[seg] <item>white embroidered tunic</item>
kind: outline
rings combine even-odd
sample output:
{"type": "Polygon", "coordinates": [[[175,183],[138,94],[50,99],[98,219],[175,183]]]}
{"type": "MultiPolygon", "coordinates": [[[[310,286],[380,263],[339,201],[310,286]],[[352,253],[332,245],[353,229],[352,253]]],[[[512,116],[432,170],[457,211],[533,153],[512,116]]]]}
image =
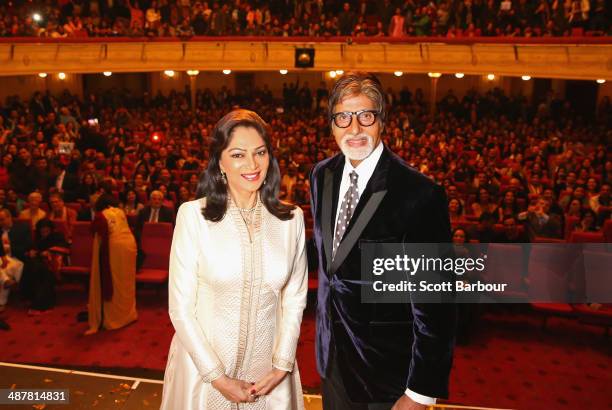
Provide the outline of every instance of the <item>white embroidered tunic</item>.
{"type": "Polygon", "coordinates": [[[297,207],[291,220],[283,221],[270,214],[259,200],[256,206],[251,237],[238,208],[230,201],[225,217],[219,222],[205,221],[201,213],[205,199],[185,202],[179,209],[170,253],[169,314],[176,332],[171,343],[165,375],[161,409],[173,410],[203,409],[212,410],[286,410],[303,409],[302,391],[295,357],[303,310],[306,304],[307,280],[304,221],[302,210],[297,207]],[[235,404],[228,401],[211,385],[211,381],[223,375],[255,383],[271,370],[273,366],[290,372],[272,392],[253,403],[235,404]]]}

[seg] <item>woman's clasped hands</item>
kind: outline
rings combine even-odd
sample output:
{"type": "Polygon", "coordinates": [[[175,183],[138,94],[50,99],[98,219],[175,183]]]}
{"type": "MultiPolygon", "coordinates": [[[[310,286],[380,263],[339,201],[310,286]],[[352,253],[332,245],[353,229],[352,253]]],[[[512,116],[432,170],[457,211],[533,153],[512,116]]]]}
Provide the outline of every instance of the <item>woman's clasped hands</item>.
{"type": "Polygon", "coordinates": [[[216,389],[229,401],[233,403],[247,403],[257,401],[258,397],[269,394],[283,379],[286,375],[287,371],[274,368],[263,377],[262,379],[255,383],[251,383],[241,380],[228,377],[224,375],[212,382],[212,386],[216,389]]]}

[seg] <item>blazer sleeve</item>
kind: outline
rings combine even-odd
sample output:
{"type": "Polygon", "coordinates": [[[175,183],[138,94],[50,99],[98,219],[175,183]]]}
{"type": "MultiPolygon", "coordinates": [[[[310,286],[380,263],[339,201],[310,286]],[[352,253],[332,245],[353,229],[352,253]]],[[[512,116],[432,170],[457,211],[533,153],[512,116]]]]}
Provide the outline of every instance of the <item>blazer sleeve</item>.
{"type": "Polygon", "coordinates": [[[299,207],[294,212],[295,225],[297,223],[295,242],[294,255],[291,273],[289,278],[281,292],[281,311],[280,328],[275,345],[272,362],[274,367],[290,372],[293,370],[303,311],[305,307],[308,288],[307,261],[305,243],[305,234],[303,213],[299,207]]]}
{"type": "Polygon", "coordinates": [[[207,338],[195,317],[195,309],[197,298],[197,287],[198,263],[200,248],[197,218],[201,217],[198,206],[193,203],[184,203],[178,211],[177,223],[174,231],[170,254],[169,273],[169,315],[179,340],[189,354],[201,377],[204,382],[211,382],[225,374],[224,366],[211,346],[207,338]]]}
{"type": "MultiPolygon", "coordinates": [[[[412,391],[424,396],[443,398],[448,397],[448,387],[450,371],[452,366],[454,340],[456,323],[456,306],[452,303],[412,303],[414,341],[412,347],[412,356],[407,386],[412,391]]],[[[450,223],[446,199],[443,189],[439,186],[433,186],[431,194],[423,206],[422,224],[418,229],[425,234],[422,239],[423,243],[451,243],[450,223]]]]}

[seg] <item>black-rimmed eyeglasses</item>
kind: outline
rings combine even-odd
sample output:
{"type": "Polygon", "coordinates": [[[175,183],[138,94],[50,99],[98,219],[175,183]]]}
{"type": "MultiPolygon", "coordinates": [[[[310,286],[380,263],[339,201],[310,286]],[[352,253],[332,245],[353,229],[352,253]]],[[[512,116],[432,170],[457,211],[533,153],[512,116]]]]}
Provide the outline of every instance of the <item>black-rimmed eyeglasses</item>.
{"type": "Polygon", "coordinates": [[[346,128],[350,126],[352,122],[353,115],[355,115],[359,124],[364,127],[368,127],[374,124],[377,118],[380,113],[376,110],[359,110],[361,111],[351,112],[347,111],[334,113],[331,117],[335,125],[340,128],[346,128]]]}

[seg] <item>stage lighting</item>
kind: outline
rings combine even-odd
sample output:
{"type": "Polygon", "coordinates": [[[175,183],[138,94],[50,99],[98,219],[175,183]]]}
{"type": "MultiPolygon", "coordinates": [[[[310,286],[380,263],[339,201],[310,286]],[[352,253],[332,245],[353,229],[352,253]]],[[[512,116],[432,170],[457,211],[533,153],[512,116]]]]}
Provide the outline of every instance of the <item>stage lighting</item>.
{"type": "Polygon", "coordinates": [[[607,81],[604,79],[598,79],[595,81],[599,84],[603,84],[607,81]]]}
{"type": "Polygon", "coordinates": [[[437,78],[441,77],[442,74],[440,73],[434,72],[430,72],[429,71],[428,76],[432,78],[437,78]]]}
{"type": "Polygon", "coordinates": [[[335,71],[337,75],[343,75],[344,73],[344,71],[342,70],[337,70],[335,71]]]}
{"type": "Polygon", "coordinates": [[[151,134],[151,138],[152,142],[157,143],[161,141],[162,137],[160,132],[154,132],[151,134]]]}
{"type": "Polygon", "coordinates": [[[42,72],[37,75],[41,78],[45,78],[47,77],[47,73],[42,72]]]}
{"type": "Polygon", "coordinates": [[[174,77],[175,73],[173,70],[165,70],[164,73],[167,77],[174,77]]]}
{"type": "Polygon", "coordinates": [[[199,71],[197,70],[187,70],[187,74],[190,76],[197,76],[199,73],[199,71]]]}
{"type": "Polygon", "coordinates": [[[280,70],[279,71],[281,75],[286,75],[288,72],[289,71],[285,69],[282,69],[280,70]]]}
{"type": "Polygon", "coordinates": [[[295,59],[294,64],[296,68],[310,68],[314,67],[315,51],[313,48],[295,48],[295,59]]]}
{"type": "Polygon", "coordinates": [[[532,76],[524,75],[521,77],[523,79],[521,80],[528,81],[532,78],[530,77],[532,76]]]}
{"type": "Polygon", "coordinates": [[[227,75],[231,74],[232,71],[229,69],[225,69],[221,71],[223,72],[223,74],[227,75]]]}
{"type": "Polygon", "coordinates": [[[455,77],[459,79],[464,78],[464,73],[455,73],[455,77]]]}
{"type": "Polygon", "coordinates": [[[104,71],[103,74],[104,76],[108,77],[112,76],[112,72],[108,71],[104,71]]]}
{"type": "Polygon", "coordinates": [[[336,71],[330,71],[329,74],[330,78],[335,78],[337,76],[336,71]]]}
{"type": "Polygon", "coordinates": [[[36,22],[40,22],[42,21],[42,17],[39,13],[35,13],[32,15],[32,19],[36,22]]]}
{"type": "Polygon", "coordinates": [[[58,78],[61,80],[65,80],[66,76],[66,74],[62,72],[61,71],[58,75],[58,78]]]}
{"type": "Polygon", "coordinates": [[[495,80],[495,75],[493,74],[488,74],[487,77],[488,80],[491,81],[495,80]]]}
{"type": "Polygon", "coordinates": [[[403,72],[401,71],[395,71],[394,74],[396,77],[401,77],[403,74],[403,72]]]}

